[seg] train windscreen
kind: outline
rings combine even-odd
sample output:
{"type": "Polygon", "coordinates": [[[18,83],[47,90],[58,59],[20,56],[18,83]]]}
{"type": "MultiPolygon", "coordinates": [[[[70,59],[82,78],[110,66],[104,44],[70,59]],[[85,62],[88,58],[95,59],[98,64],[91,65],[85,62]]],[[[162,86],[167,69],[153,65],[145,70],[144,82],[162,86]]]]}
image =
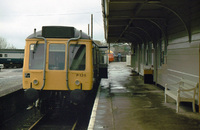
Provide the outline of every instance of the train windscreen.
{"type": "Polygon", "coordinates": [[[69,66],[70,70],[85,70],[86,58],[86,47],[85,45],[75,44],[71,44],[69,50],[69,66]]]}
{"type": "Polygon", "coordinates": [[[36,43],[35,44],[31,44],[30,46],[29,61],[29,69],[42,70],[44,65],[43,66],[44,58],[44,44],[40,44],[36,43]]]}
{"type": "Polygon", "coordinates": [[[48,66],[49,70],[64,70],[65,66],[65,44],[50,44],[49,49],[49,64],[48,66]]]}

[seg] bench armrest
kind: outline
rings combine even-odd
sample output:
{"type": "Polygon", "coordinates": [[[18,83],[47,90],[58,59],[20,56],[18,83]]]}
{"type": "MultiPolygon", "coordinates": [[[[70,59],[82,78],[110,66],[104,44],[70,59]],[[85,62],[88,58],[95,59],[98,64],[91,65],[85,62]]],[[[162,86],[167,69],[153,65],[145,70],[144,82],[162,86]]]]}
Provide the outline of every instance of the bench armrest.
{"type": "Polygon", "coordinates": [[[196,87],[188,89],[184,89],[180,87],[179,90],[180,91],[194,91],[195,90],[196,92],[196,87]]]}

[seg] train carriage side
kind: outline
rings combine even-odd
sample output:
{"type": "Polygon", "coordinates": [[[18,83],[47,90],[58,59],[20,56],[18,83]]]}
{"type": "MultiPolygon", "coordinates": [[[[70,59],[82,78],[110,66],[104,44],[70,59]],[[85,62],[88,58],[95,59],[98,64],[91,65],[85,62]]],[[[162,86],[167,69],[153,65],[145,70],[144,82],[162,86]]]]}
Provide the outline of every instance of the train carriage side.
{"type": "Polygon", "coordinates": [[[3,64],[4,66],[4,68],[15,67],[20,68],[24,65],[23,64],[24,50],[22,49],[0,49],[0,64],[3,64]]]}

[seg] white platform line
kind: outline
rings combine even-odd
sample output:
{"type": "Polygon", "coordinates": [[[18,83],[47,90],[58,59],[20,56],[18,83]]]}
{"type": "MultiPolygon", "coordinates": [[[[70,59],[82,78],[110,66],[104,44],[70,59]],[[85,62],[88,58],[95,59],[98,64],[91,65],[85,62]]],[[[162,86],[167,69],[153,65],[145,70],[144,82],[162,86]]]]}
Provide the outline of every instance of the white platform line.
{"type": "Polygon", "coordinates": [[[93,130],[94,128],[96,116],[96,111],[97,113],[98,104],[100,95],[100,91],[101,87],[99,84],[99,86],[96,98],[95,99],[94,105],[93,106],[92,113],[90,119],[89,125],[88,126],[88,130],[93,130]]]}

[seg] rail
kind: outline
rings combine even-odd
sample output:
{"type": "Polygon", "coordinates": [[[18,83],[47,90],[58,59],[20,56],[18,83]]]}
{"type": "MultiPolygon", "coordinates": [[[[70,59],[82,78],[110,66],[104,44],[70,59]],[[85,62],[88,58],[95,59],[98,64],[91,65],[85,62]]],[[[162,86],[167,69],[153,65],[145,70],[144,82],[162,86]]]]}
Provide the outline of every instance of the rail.
{"type": "Polygon", "coordinates": [[[44,117],[46,115],[44,115],[38,119],[34,124],[30,126],[31,127],[27,129],[29,130],[32,130],[44,117]]]}
{"type": "MultiPolygon", "coordinates": [[[[48,123],[47,125],[47,122],[52,122],[51,118],[51,114],[47,114],[42,116],[32,124],[28,129],[28,130],[41,129],[60,129],[62,126],[62,129],[68,129],[75,130],[77,126],[78,122],[78,118],[77,120],[74,121],[76,122],[70,123],[58,124],[54,123],[56,124],[49,123],[51,124],[48,123]]],[[[60,121],[56,121],[56,118],[54,122],[58,122],[60,121]]]]}

